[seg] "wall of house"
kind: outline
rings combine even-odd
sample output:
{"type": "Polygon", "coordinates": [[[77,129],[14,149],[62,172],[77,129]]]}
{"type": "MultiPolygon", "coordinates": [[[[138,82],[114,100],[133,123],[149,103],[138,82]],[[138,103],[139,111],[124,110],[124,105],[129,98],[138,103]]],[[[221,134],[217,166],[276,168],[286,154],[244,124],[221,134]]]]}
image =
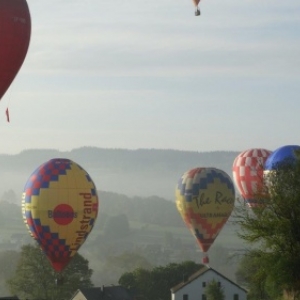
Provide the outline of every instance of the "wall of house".
{"type": "Polygon", "coordinates": [[[202,295],[205,294],[205,288],[203,285],[203,283],[207,284],[214,279],[216,282],[220,282],[224,292],[225,296],[225,300],[237,300],[234,296],[236,293],[238,296],[238,300],[242,300],[246,300],[247,296],[246,292],[231,282],[226,280],[225,278],[216,273],[212,270],[209,270],[191,282],[187,284],[175,293],[172,293],[172,300],[203,300],[202,295]],[[188,298],[184,297],[184,295],[188,295],[188,298]]]}

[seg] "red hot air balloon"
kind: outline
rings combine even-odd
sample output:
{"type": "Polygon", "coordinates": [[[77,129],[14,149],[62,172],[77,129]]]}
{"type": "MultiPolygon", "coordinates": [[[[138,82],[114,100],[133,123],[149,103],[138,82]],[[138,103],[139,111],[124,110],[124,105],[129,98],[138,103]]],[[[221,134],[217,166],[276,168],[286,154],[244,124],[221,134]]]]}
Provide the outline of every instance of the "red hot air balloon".
{"type": "Polygon", "coordinates": [[[0,100],[6,92],[16,76],[24,61],[28,50],[31,32],[31,21],[29,9],[26,0],[0,0],[0,100]]]}
{"type": "Polygon", "coordinates": [[[255,198],[256,198],[256,194],[260,191],[263,185],[263,179],[264,165],[267,159],[271,153],[271,151],[265,149],[259,148],[254,148],[242,152],[236,157],[233,163],[232,169],[233,173],[233,178],[239,192],[242,196],[247,204],[250,208],[254,208],[260,205],[255,198]]]}

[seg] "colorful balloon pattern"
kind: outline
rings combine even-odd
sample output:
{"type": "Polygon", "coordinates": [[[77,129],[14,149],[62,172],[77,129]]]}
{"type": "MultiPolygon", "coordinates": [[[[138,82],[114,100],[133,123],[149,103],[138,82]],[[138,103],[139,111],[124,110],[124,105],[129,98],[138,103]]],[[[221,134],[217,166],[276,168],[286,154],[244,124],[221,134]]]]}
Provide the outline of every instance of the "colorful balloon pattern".
{"type": "Polygon", "coordinates": [[[214,168],[195,168],[184,173],[178,182],[175,193],[176,197],[176,202],[177,208],[182,218],[189,229],[196,239],[199,246],[202,252],[207,252],[211,246],[224,225],[230,216],[234,207],[235,195],[234,186],[232,181],[228,174],[221,170],[214,168]]]}
{"type": "Polygon", "coordinates": [[[22,212],[25,223],[33,236],[37,241],[44,252],[57,272],[61,272],[85,241],[94,226],[98,213],[98,197],[96,187],[88,173],[80,166],[74,162],[68,159],[57,158],[49,161],[43,164],[35,170],[26,183],[22,199],[22,212]]]}
{"type": "Polygon", "coordinates": [[[22,65],[25,59],[29,45],[31,33],[31,21],[29,9],[26,0],[0,0],[0,101],[3,96],[13,81],[22,65]]]}
{"type": "Polygon", "coordinates": [[[253,208],[261,205],[260,201],[256,199],[256,194],[262,191],[264,182],[263,178],[264,170],[264,165],[266,161],[272,152],[268,150],[261,148],[253,148],[242,152],[236,157],[233,163],[232,169],[234,182],[239,192],[242,196],[249,207],[253,208]]]}

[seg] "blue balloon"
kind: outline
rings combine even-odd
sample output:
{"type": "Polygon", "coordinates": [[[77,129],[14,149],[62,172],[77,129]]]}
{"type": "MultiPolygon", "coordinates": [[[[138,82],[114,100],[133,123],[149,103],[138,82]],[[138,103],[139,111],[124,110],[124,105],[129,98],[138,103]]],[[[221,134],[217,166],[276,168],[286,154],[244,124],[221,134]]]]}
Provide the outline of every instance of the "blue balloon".
{"type": "Polygon", "coordinates": [[[300,152],[300,146],[296,145],[287,145],[279,148],[272,152],[268,158],[265,163],[264,170],[267,171],[275,170],[278,167],[283,163],[294,163],[296,160],[295,150],[299,150],[300,152]]]}

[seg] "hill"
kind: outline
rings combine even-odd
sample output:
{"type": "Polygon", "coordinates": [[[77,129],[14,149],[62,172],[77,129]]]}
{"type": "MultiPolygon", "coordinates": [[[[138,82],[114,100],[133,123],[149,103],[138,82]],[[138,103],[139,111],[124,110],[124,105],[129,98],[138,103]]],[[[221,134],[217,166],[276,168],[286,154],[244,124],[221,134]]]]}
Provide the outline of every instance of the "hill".
{"type": "Polygon", "coordinates": [[[91,147],[84,147],[65,152],[51,149],[35,149],[25,150],[18,154],[14,155],[10,155],[4,154],[0,155],[1,176],[0,185],[0,195],[9,190],[13,190],[17,195],[21,195],[24,186],[31,173],[41,164],[50,159],[59,157],[72,159],[88,171],[100,191],[108,191],[123,194],[129,196],[140,196],[144,197],[157,196],[170,200],[174,200],[174,189],[177,182],[183,172],[195,167],[215,167],[221,169],[226,172],[231,176],[231,167],[234,159],[239,152],[231,151],[195,152],[172,150],[140,149],[136,150],[116,149],[107,149],[91,147]]]}
{"type": "MultiPolygon", "coordinates": [[[[116,284],[120,275],[126,271],[126,257],[131,257],[130,264],[134,265],[133,258],[137,255],[145,257],[152,266],[165,265],[171,262],[178,262],[186,260],[201,262],[202,255],[193,236],[186,227],[177,211],[175,203],[157,196],[145,197],[130,197],[121,194],[99,191],[100,206],[98,219],[93,230],[85,243],[80,249],[80,253],[90,261],[94,274],[93,280],[95,284],[116,284]]],[[[23,221],[20,205],[1,200],[0,205],[0,255],[9,251],[20,251],[22,245],[33,242],[23,221]]],[[[230,257],[245,246],[236,234],[237,226],[228,221],[210,250],[211,265],[215,267],[234,280],[236,262],[229,261],[230,257]]],[[[4,282],[8,275],[7,270],[1,270],[3,262],[0,258],[0,295],[2,290],[6,292],[4,282]]]]}

